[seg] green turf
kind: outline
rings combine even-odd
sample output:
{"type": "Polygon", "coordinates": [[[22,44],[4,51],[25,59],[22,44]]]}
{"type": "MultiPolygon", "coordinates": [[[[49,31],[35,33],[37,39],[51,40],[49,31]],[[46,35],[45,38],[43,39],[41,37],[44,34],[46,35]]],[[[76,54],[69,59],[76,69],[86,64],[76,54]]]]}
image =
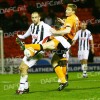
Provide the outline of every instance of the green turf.
{"type": "Polygon", "coordinates": [[[29,76],[30,92],[27,94],[19,95],[15,94],[15,90],[18,88],[19,78],[20,77],[19,74],[7,75],[0,75],[0,100],[100,100],[100,72],[89,72],[89,78],[81,78],[81,73],[77,72],[69,72],[69,85],[65,89],[61,91],[57,91],[58,85],[57,81],[57,77],[56,77],[55,73],[45,73],[29,74],[29,76]]]}

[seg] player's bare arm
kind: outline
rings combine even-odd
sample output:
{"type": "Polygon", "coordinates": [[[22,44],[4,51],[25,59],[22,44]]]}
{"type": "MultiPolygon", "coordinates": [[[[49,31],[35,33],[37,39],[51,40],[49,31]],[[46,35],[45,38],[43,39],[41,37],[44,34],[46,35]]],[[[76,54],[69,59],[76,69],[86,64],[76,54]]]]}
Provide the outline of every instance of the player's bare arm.
{"type": "Polygon", "coordinates": [[[91,50],[94,55],[94,44],[93,40],[89,41],[91,42],[91,50]]]}
{"type": "Polygon", "coordinates": [[[75,45],[76,41],[77,40],[73,40],[72,45],[75,45]]]}
{"type": "Polygon", "coordinates": [[[53,35],[63,35],[69,33],[70,33],[71,29],[71,27],[67,27],[63,30],[56,30],[52,28],[50,30],[53,35]]]}

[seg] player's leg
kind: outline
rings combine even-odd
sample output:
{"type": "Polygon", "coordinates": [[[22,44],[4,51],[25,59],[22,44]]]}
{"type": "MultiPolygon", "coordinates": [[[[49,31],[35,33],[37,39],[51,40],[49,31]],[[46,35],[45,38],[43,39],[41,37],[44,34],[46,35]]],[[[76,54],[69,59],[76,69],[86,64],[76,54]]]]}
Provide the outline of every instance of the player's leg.
{"type": "MultiPolygon", "coordinates": [[[[60,42],[58,45],[58,47],[60,50],[61,51],[57,53],[60,53],[60,55],[58,54],[59,55],[61,59],[60,60],[62,63],[62,70],[64,74],[67,81],[68,81],[68,65],[67,67],[68,63],[69,55],[69,50],[67,51],[60,42]]],[[[60,78],[59,81],[60,83],[60,78]]],[[[66,42],[66,44],[67,44],[67,43],[66,42]]]]}
{"type": "MultiPolygon", "coordinates": [[[[67,62],[66,58],[60,61],[64,64],[61,66],[61,68],[63,73],[67,81],[68,81],[68,69],[67,62]]],[[[59,78],[58,80],[59,84],[61,81],[59,78]]]]}
{"type": "Polygon", "coordinates": [[[29,92],[28,79],[28,68],[33,67],[31,66],[35,65],[36,62],[38,62],[36,61],[42,58],[42,54],[40,53],[39,53],[33,58],[29,59],[28,60],[26,56],[24,56],[23,60],[20,65],[19,67],[20,73],[21,74],[19,87],[17,91],[18,94],[23,94],[21,93],[29,92]],[[23,90],[24,90],[24,91],[23,92],[23,90]]]}
{"type": "Polygon", "coordinates": [[[83,54],[84,56],[83,51],[78,51],[78,59],[79,59],[81,64],[81,68],[83,72],[83,76],[85,72],[84,67],[83,56],[83,54]]]}
{"type": "Polygon", "coordinates": [[[20,73],[21,74],[20,78],[20,82],[18,90],[17,89],[16,93],[21,94],[23,94],[26,88],[27,90],[28,88],[28,66],[22,61],[19,67],[20,73]]]}
{"type": "Polygon", "coordinates": [[[71,50],[68,50],[66,53],[66,64],[67,62],[66,67],[66,80],[68,81],[69,76],[68,75],[68,66],[69,54],[71,54],[71,50]]]}
{"type": "Polygon", "coordinates": [[[48,42],[41,44],[43,45],[39,44],[25,44],[18,38],[17,37],[16,42],[21,46],[19,47],[23,50],[25,50],[25,48],[27,48],[31,47],[36,50],[39,51],[44,49],[48,49],[53,50],[51,49],[56,49],[57,46],[59,42],[58,40],[54,39],[48,42]]]}
{"type": "Polygon", "coordinates": [[[64,62],[66,63],[62,66],[62,70],[64,74],[67,81],[68,81],[68,60],[66,59],[64,60],[63,58],[63,62],[64,62]]]}
{"type": "Polygon", "coordinates": [[[51,50],[56,49],[59,43],[61,43],[61,44],[64,48],[69,49],[71,47],[71,43],[70,43],[62,36],[56,36],[55,38],[48,42],[41,44],[43,45],[39,44],[25,44],[25,48],[27,48],[31,47],[38,51],[47,49],[51,50]]]}
{"type": "Polygon", "coordinates": [[[66,79],[68,82],[69,77],[68,72],[68,62],[66,65],[66,79]]]}
{"type": "Polygon", "coordinates": [[[66,86],[68,85],[68,82],[67,82],[64,74],[61,67],[62,65],[62,61],[60,61],[60,59],[58,55],[56,54],[54,54],[54,55],[51,62],[54,69],[58,77],[61,81],[61,82],[58,89],[60,91],[66,86]]]}
{"type": "Polygon", "coordinates": [[[88,51],[83,51],[82,64],[83,76],[84,77],[88,77],[87,72],[88,68],[87,63],[87,61],[89,53],[88,51]]]}
{"type": "Polygon", "coordinates": [[[66,66],[67,62],[66,58],[61,59],[59,60],[61,61],[63,66],[62,65],[62,70],[65,76],[66,76],[66,70],[67,70],[66,66]]]}
{"type": "Polygon", "coordinates": [[[82,68],[83,72],[83,76],[84,78],[88,77],[87,72],[88,68],[87,63],[87,59],[83,59],[82,62],[83,60],[82,68]]]}
{"type": "Polygon", "coordinates": [[[27,48],[31,47],[36,50],[38,50],[36,51],[48,49],[51,50],[56,49],[57,45],[58,45],[59,41],[55,39],[54,39],[50,41],[42,44],[43,45],[39,44],[25,44],[25,48],[27,48]]]}

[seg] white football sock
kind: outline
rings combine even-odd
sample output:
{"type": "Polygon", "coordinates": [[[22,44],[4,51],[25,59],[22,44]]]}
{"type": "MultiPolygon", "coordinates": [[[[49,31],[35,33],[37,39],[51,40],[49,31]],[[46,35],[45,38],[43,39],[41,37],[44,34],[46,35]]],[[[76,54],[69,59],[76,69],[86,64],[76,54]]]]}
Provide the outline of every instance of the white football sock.
{"type": "Polygon", "coordinates": [[[82,64],[82,68],[84,74],[85,73],[87,72],[87,64],[82,64]]]}
{"type": "Polygon", "coordinates": [[[25,87],[23,88],[28,89],[28,81],[25,82],[25,87]]]}
{"type": "Polygon", "coordinates": [[[87,71],[83,71],[83,74],[86,74],[87,71]]]}
{"type": "Polygon", "coordinates": [[[26,76],[21,76],[20,80],[20,84],[18,90],[19,90],[23,91],[25,88],[25,82],[27,81],[28,75],[24,75],[26,76]]]}

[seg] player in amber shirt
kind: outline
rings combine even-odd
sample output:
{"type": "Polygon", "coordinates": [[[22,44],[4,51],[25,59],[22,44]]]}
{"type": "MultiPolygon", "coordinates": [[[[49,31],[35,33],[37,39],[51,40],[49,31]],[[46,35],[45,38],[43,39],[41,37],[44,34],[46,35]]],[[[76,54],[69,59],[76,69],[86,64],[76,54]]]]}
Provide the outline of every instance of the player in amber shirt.
{"type": "MultiPolygon", "coordinates": [[[[75,14],[77,7],[75,4],[68,4],[66,10],[66,15],[68,17],[64,20],[66,21],[64,21],[59,18],[58,20],[62,23],[64,24],[61,28],[60,30],[56,30],[53,28],[49,31],[51,31],[53,36],[54,36],[54,39],[53,40],[46,43],[42,44],[43,49],[51,49],[51,50],[56,48],[60,42],[61,44],[64,48],[69,49],[71,45],[72,40],[75,35],[79,25],[79,20],[77,16],[75,14]]],[[[25,45],[26,48],[30,46],[34,46],[32,47],[36,50],[41,50],[41,46],[37,46],[39,45],[37,44],[28,45],[30,44],[26,45],[28,44],[25,45]]]]}
{"type": "Polygon", "coordinates": [[[31,47],[38,51],[49,49],[50,50],[55,50],[56,48],[56,51],[53,56],[51,63],[58,77],[61,81],[61,82],[58,89],[60,92],[66,85],[67,87],[68,83],[63,72],[61,67],[63,66],[66,67],[66,51],[71,47],[72,41],[73,38],[77,30],[79,25],[79,21],[77,15],[76,17],[75,13],[77,9],[77,6],[74,4],[68,4],[66,10],[66,15],[67,17],[64,22],[62,19],[58,18],[58,19],[62,24],[63,22],[63,25],[60,30],[56,30],[53,28],[49,30],[52,32],[53,39],[51,41],[44,43],[40,45],[41,44],[27,44],[23,45],[25,46],[25,49],[29,47],[31,47]]]}

